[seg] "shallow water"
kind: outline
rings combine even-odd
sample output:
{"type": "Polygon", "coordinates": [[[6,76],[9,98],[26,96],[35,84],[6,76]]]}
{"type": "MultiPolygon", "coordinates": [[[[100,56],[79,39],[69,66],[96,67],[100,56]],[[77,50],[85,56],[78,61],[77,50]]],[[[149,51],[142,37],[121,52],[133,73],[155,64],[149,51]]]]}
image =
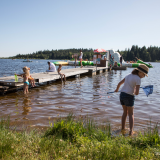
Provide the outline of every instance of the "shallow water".
{"type": "MultiPolygon", "coordinates": [[[[134,69],[128,67],[126,71],[112,71],[99,74],[95,76],[82,76],[79,78],[67,78],[67,82],[64,84],[60,81],[47,85],[36,88],[29,89],[29,95],[23,95],[23,91],[21,90],[15,93],[11,93],[4,96],[0,96],[0,109],[1,113],[0,116],[1,118],[10,115],[11,125],[26,126],[36,127],[38,126],[43,127],[49,125],[49,121],[53,122],[52,121],[58,117],[65,117],[72,112],[77,117],[85,117],[87,116],[93,118],[97,122],[102,125],[109,121],[111,124],[113,129],[117,129],[121,128],[121,122],[122,108],[119,101],[119,93],[105,94],[110,91],[114,91],[118,82],[124,78],[128,74],[134,69]]],[[[141,130],[147,127],[150,120],[155,124],[160,121],[160,86],[159,77],[160,73],[159,66],[160,68],[160,63],[151,63],[155,67],[149,70],[148,77],[142,79],[142,86],[150,85],[154,85],[154,90],[152,95],[146,96],[142,89],[140,89],[140,94],[136,97],[134,113],[135,117],[135,121],[134,130],[141,130]]],[[[21,62],[24,60],[4,60],[0,59],[0,77],[14,75],[14,72],[18,74],[22,73],[22,67],[27,66],[31,68],[31,73],[44,72],[48,67],[47,60],[34,60],[31,63],[27,62],[21,62]]],[[[63,72],[65,73],[64,69],[68,68],[72,68],[72,66],[63,66],[63,72]]],[[[128,118],[127,120],[127,128],[128,126],[128,118]]]]}

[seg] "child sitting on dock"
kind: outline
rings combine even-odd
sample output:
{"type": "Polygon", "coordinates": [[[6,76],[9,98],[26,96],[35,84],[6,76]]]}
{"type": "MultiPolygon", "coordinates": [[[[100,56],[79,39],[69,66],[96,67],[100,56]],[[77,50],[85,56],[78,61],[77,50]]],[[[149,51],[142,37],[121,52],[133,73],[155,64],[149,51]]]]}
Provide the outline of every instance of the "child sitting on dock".
{"type": "Polygon", "coordinates": [[[114,63],[114,66],[112,67],[118,67],[118,64],[116,60],[114,63]]]}
{"type": "Polygon", "coordinates": [[[65,74],[63,74],[61,73],[62,65],[63,64],[60,64],[57,70],[57,71],[61,78],[61,81],[63,81],[63,77],[65,82],[66,80],[65,74]]]}

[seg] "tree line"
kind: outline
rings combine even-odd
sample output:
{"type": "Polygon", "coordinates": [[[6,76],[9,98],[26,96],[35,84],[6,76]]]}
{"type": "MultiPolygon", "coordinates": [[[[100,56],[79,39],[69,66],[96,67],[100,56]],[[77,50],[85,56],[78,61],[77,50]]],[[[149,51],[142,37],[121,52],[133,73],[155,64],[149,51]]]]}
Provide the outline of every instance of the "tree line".
{"type": "Polygon", "coordinates": [[[79,56],[80,54],[80,50],[82,50],[83,54],[83,59],[88,59],[89,61],[92,57],[93,59],[93,53],[94,55],[93,49],[83,49],[79,48],[81,49],[76,49],[72,48],[74,49],[54,50],[50,50],[52,51],[47,50],[34,52],[31,54],[19,54],[13,57],[9,57],[11,58],[18,59],[53,59],[62,60],[66,59],[68,60],[72,59],[72,55],[76,54],[74,53],[78,53],[79,56]]]}
{"type": "MultiPolygon", "coordinates": [[[[19,54],[13,57],[9,57],[9,58],[16,59],[58,59],[56,60],[72,59],[72,55],[76,53],[80,54],[80,50],[82,50],[83,54],[83,58],[84,60],[86,59],[90,60],[94,58],[93,57],[94,52],[92,48],[88,49],[85,49],[81,48],[77,49],[73,48],[73,49],[54,50],[48,51],[50,50],[39,51],[28,54],[19,54]]],[[[117,51],[124,57],[122,58],[126,61],[129,61],[136,60],[135,56],[137,58],[147,62],[153,62],[160,61],[160,47],[152,46],[151,46],[147,48],[144,46],[141,48],[137,46],[139,45],[134,45],[130,48],[132,49],[126,49],[123,51],[117,51]]]]}
{"type": "Polygon", "coordinates": [[[127,61],[137,60],[136,59],[135,57],[137,57],[137,58],[142,60],[146,62],[153,62],[160,61],[160,47],[152,46],[151,46],[147,48],[144,46],[141,48],[137,46],[139,45],[133,45],[130,50],[129,48],[127,51],[127,49],[124,51],[119,51],[118,49],[118,52],[122,55],[124,60],[127,61]]]}

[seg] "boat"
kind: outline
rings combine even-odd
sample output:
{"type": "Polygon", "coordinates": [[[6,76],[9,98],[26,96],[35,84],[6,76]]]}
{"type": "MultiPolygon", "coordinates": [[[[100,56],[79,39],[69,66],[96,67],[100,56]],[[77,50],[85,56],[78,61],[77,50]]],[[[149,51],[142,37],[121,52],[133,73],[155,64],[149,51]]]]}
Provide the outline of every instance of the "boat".
{"type": "Polygon", "coordinates": [[[26,59],[22,62],[32,62],[32,61],[27,59],[26,61],[26,59]]]}

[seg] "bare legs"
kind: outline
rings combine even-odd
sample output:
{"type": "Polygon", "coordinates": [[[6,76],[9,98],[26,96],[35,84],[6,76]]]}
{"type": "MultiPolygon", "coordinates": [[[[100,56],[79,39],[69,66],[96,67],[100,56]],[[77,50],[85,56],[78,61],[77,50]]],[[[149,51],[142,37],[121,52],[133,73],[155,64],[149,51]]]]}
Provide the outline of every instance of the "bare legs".
{"type": "Polygon", "coordinates": [[[76,69],[76,64],[77,58],[75,56],[75,67],[76,69]]]}
{"type": "Polygon", "coordinates": [[[124,105],[122,105],[123,109],[122,120],[122,130],[125,129],[126,120],[128,112],[127,109],[128,108],[124,105]]]}
{"type": "Polygon", "coordinates": [[[123,109],[122,120],[122,130],[126,128],[125,127],[127,115],[129,116],[129,124],[130,128],[129,135],[132,135],[133,133],[134,120],[134,116],[133,109],[135,107],[128,107],[124,105],[122,105],[123,109]]]}
{"type": "Polygon", "coordinates": [[[64,79],[65,82],[66,80],[65,73],[64,75],[63,73],[64,79]]]}
{"type": "Polygon", "coordinates": [[[61,81],[63,81],[63,77],[65,82],[66,80],[65,74],[60,74],[61,78],[61,81]]]}
{"type": "Polygon", "coordinates": [[[82,64],[82,59],[80,59],[81,69],[83,67],[82,64]]]}
{"type": "Polygon", "coordinates": [[[28,85],[25,83],[23,87],[23,90],[24,94],[28,93],[28,85]]]}
{"type": "Polygon", "coordinates": [[[35,81],[34,80],[30,80],[29,82],[32,86],[33,87],[37,86],[35,85],[35,81]]]}
{"type": "Polygon", "coordinates": [[[35,81],[33,80],[31,80],[31,84],[33,88],[34,87],[37,85],[35,85],[35,81]]]}

